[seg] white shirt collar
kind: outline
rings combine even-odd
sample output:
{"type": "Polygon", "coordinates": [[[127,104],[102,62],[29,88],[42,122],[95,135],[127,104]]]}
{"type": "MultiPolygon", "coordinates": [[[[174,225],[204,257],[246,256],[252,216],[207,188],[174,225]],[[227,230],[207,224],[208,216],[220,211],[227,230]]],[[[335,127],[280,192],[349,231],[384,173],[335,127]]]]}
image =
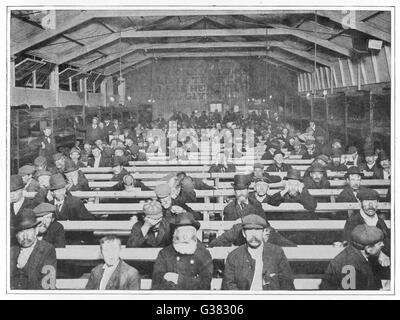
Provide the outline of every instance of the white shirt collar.
{"type": "Polygon", "coordinates": [[[360,208],[360,214],[364,220],[367,225],[372,226],[376,226],[378,222],[378,217],[376,213],[373,217],[368,216],[365,212],[364,212],[362,208],[360,208]]]}

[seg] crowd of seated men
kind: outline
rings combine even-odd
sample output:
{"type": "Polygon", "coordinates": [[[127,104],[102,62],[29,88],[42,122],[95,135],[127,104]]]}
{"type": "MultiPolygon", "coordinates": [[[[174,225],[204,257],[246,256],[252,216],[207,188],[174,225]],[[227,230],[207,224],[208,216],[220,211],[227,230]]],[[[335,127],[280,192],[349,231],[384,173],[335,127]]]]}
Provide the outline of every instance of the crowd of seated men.
{"type": "MultiPolygon", "coordinates": [[[[352,160],[341,161],[343,151],[341,143],[337,138],[330,143],[326,142],[326,133],[312,121],[304,133],[296,132],[292,126],[280,122],[278,114],[269,119],[265,114],[243,116],[228,111],[222,119],[219,113],[186,116],[178,111],[169,119],[178,122],[178,128],[198,130],[201,123],[218,131],[225,129],[229,132],[237,128],[255,129],[256,144],[267,145],[262,159],[274,160],[268,167],[256,162],[252,174],[235,174],[233,184],[234,198],[226,204],[222,215],[214,213],[214,218],[235,221],[234,225],[209,243],[209,247],[238,246],[227,258],[223,275],[222,290],[293,290],[293,273],[281,247],[296,246],[294,242],[286,238],[271,226],[268,221],[274,218],[272,213],[263,211],[262,203],[278,206],[284,202],[299,203],[306,209],[305,213],[286,213],[278,219],[313,220],[320,218],[315,212],[318,201],[326,201],[312,196],[309,189],[330,189],[329,172],[343,172],[347,183],[337,198],[337,202],[360,202],[361,208],[344,217],[346,222],[341,242],[346,248],[330,264],[321,285],[322,289],[342,289],[342,266],[354,265],[357,275],[355,284],[350,285],[351,289],[379,289],[390,273],[390,231],[376,209],[379,200],[390,201],[390,189],[386,198],[380,199],[377,191],[360,185],[363,179],[390,179],[390,159],[384,151],[369,144],[364,147],[362,158],[355,146],[347,148],[352,160]],[[288,153],[314,160],[304,174],[284,162],[288,153]],[[267,193],[270,183],[282,182],[283,187],[271,195],[267,193]],[[287,172],[282,179],[273,172],[287,172]],[[250,190],[251,182],[255,187],[250,190]]],[[[101,123],[96,117],[88,127],[81,127],[77,121],[76,128],[86,132],[86,141],[82,147],[78,142],[73,148],[56,151],[50,128],[45,127],[38,157],[32,163],[21,167],[10,179],[11,285],[12,289],[44,289],[43,267],[48,266],[57,274],[56,248],[81,244],[98,244],[91,232],[65,232],[60,220],[94,220],[107,218],[97,216],[88,211],[83,200],[73,195],[73,191],[90,191],[89,183],[80,169],[84,167],[111,167],[113,172],[111,180],[116,184],[103,190],[128,191],[135,189],[152,190],[126,170],[130,161],[146,160],[146,153],[160,151],[161,144],[153,139],[146,139],[146,129],[167,128],[168,122],[160,116],[146,128],[139,124],[133,128],[123,128],[117,121],[101,123]],[[34,191],[34,197],[26,197],[34,191]]],[[[209,290],[214,268],[211,257],[206,247],[197,239],[198,221],[203,219],[202,213],[192,209],[189,204],[197,201],[196,190],[212,188],[199,179],[190,177],[190,172],[166,175],[165,182],[155,188],[156,198],[146,203],[133,226],[126,247],[162,247],[154,265],[152,277],[152,289],[161,290],[170,289],[209,290]]],[[[113,235],[100,239],[100,249],[105,262],[92,270],[87,285],[87,289],[139,289],[140,273],[120,259],[121,240],[113,235]]],[[[209,172],[235,172],[236,168],[231,159],[237,150],[222,150],[209,172]]],[[[197,147],[195,139],[183,137],[175,156],[182,160],[197,147]]],[[[243,146],[239,153],[246,151],[243,146]]]]}

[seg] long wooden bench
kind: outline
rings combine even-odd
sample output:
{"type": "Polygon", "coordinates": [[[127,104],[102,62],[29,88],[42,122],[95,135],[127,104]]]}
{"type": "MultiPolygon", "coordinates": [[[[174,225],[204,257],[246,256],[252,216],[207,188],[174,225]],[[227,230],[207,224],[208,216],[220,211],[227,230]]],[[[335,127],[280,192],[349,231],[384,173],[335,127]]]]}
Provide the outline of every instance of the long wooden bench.
{"type": "MultiPolygon", "coordinates": [[[[166,161],[158,160],[154,160],[152,161],[130,161],[129,164],[131,166],[138,166],[136,167],[143,166],[203,166],[205,165],[209,166],[213,164],[213,162],[209,161],[206,163],[202,161],[194,160],[170,160],[166,161]]],[[[274,160],[257,160],[253,158],[244,157],[242,158],[232,159],[232,163],[236,165],[246,165],[250,162],[255,162],[260,163],[266,166],[274,163],[274,160]]],[[[310,165],[314,159],[292,159],[284,159],[284,163],[295,165],[310,165]]]]}
{"type": "MultiPolygon", "coordinates": [[[[81,278],[77,279],[56,279],[56,289],[61,290],[84,290],[88,281],[88,278],[81,278]]],[[[318,290],[319,286],[321,282],[321,279],[315,278],[294,278],[294,285],[296,290],[318,290]]],[[[152,279],[141,279],[140,284],[140,290],[151,290],[152,279]]],[[[222,285],[222,278],[213,278],[211,282],[211,290],[220,290],[222,285]]]]}

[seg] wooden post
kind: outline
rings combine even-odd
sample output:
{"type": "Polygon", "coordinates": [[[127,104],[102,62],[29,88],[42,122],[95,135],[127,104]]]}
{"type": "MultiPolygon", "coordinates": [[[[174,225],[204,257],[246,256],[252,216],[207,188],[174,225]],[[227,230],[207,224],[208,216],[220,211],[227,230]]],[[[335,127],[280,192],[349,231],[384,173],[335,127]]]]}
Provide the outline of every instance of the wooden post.
{"type": "Polygon", "coordinates": [[[70,92],[73,91],[72,88],[73,87],[72,84],[72,79],[73,78],[69,77],[69,90],[70,92]]]}
{"type": "Polygon", "coordinates": [[[327,138],[329,142],[330,137],[329,128],[329,105],[327,96],[325,96],[326,115],[326,126],[327,136],[328,134],[327,138]]]}
{"type": "Polygon", "coordinates": [[[287,97],[288,96],[284,95],[284,101],[283,116],[285,123],[286,121],[286,111],[287,97]]]}
{"type": "Polygon", "coordinates": [[[345,110],[345,145],[348,145],[348,106],[346,94],[344,98],[345,110]]]}
{"type": "Polygon", "coordinates": [[[371,139],[373,136],[373,129],[374,123],[373,116],[374,110],[373,95],[371,91],[370,90],[369,97],[369,117],[370,133],[371,139]]]}
{"type": "Polygon", "coordinates": [[[35,69],[32,73],[32,85],[34,89],[37,87],[36,78],[36,71],[35,69]]]}
{"type": "Polygon", "coordinates": [[[15,58],[12,57],[10,63],[10,88],[14,88],[15,86],[15,58]]]}
{"type": "Polygon", "coordinates": [[[312,97],[310,101],[311,108],[310,113],[310,119],[313,120],[314,120],[314,100],[312,97]]]}

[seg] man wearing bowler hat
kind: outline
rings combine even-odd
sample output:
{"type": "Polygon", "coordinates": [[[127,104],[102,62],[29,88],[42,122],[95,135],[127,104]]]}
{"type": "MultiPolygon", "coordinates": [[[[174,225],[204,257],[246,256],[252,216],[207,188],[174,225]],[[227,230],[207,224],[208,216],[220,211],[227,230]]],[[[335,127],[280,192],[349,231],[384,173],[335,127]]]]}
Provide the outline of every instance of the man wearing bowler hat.
{"type": "Polygon", "coordinates": [[[23,181],[25,185],[24,190],[27,192],[36,192],[39,190],[40,186],[37,180],[34,179],[34,175],[36,171],[35,167],[32,165],[24,165],[23,167],[19,168],[18,173],[22,178],[23,181]]]}
{"type": "Polygon", "coordinates": [[[43,240],[38,240],[38,229],[37,227],[40,222],[36,219],[35,214],[32,209],[25,209],[20,210],[16,217],[15,224],[16,237],[19,244],[11,247],[10,270],[11,281],[10,282],[11,289],[31,290],[50,289],[55,289],[55,280],[57,267],[56,252],[54,246],[43,240]]]}
{"type": "Polygon", "coordinates": [[[228,204],[224,209],[223,214],[223,219],[228,221],[237,220],[245,216],[250,207],[254,207],[257,213],[265,217],[265,214],[260,203],[254,199],[249,199],[249,188],[251,176],[247,175],[240,174],[242,175],[234,175],[234,181],[233,186],[235,194],[235,199],[228,204]]]}
{"type": "Polygon", "coordinates": [[[41,203],[33,209],[36,216],[37,221],[39,221],[38,230],[38,240],[44,240],[51,244],[56,248],[64,248],[66,245],[65,233],[63,225],[56,221],[54,215],[56,208],[53,204],[47,203],[41,203]]]}
{"type": "Polygon", "coordinates": [[[267,145],[265,152],[262,157],[261,160],[273,160],[274,158],[275,152],[281,148],[280,144],[278,141],[274,140],[275,141],[271,141],[271,143],[267,145]]]}
{"type": "Polygon", "coordinates": [[[56,145],[54,137],[52,135],[52,129],[50,126],[46,126],[43,130],[43,134],[39,141],[40,148],[39,149],[39,156],[46,158],[48,163],[52,163],[52,157],[53,155],[56,151],[56,145]]]}
{"type": "Polygon", "coordinates": [[[213,270],[213,264],[211,255],[207,249],[197,239],[197,231],[200,227],[200,223],[194,219],[190,213],[183,212],[175,216],[172,222],[172,244],[161,250],[158,255],[154,265],[152,281],[152,290],[210,290],[213,270]]]}
{"type": "Polygon", "coordinates": [[[339,150],[335,149],[334,149],[331,154],[331,162],[326,168],[327,171],[338,172],[343,172],[347,171],[347,167],[345,164],[341,163],[341,158],[342,154],[339,150]]]}
{"type": "Polygon", "coordinates": [[[61,174],[55,174],[50,177],[49,197],[51,202],[56,207],[55,214],[55,218],[58,220],[94,220],[95,218],[86,208],[81,199],[73,196],[67,191],[66,186],[66,182],[64,178],[61,174]]]}
{"type": "Polygon", "coordinates": [[[361,171],[357,166],[352,166],[347,169],[345,176],[347,185],[343,189],[340,193],[336,200],[338,202],[359,202],[357,195],[358,192],[367,188],[361,185],[362,179],[364,175],[361,171]]]}
{"type": "Polygon", "coordinates": [[[327,172],[326,171],[325,167],[318,163],[314,163],[309,169],[310,175],[304,178],[303,181],[304,186],[308,189],[329,189],[330,185],[329,180],[323,175],[327,172]]]}
{"type": "Polygon", "coordinates": [[[144,216],[140,216],[138,221],[133,226],[127,243],[127,247],[165,247],[171,243],[172,237],[170,233],[170,224],[171,218],[163,216],[161,204],[157,201],[153,200],[145,204],[143,208],[144,216]]]}
{"type": "MultiPolygon", "coordinates": [[[[326,169],[329,163],[329,159],[330,160],[328,156],[324,154],[321,154],[317,156],[311,164],[309,168],[304,172],[304,174],[303,178],[310,176],[310,171],[312,166],[318,164],[322,166],[322,167],[326,169]]],[[[324,172],[324,176],[327,180],[328,178],[326,171],[324,172]]]]}
{"type": "Polygon", "coordinates": [[[281,150],[277,150],[274,154],[274,164],[271,165],[267,167],[266,171],[269,172],[288,172],[292,167],[288,164],[286,164],[283,162],[284,156],[283,152],[281,150]]]}
{"type": "Polygon", "coordinates": [[[264,241],[268,226],[266,220],[255,214],[251,214],[244,217],[242,223],[242,233],[247,242],[229,253],[226,261],[222,286],[222,290],[250,290],[254,291],[271,290],[294,290],[293,277],[291,269],[284,252],[280,247],[264,241]]]}
{"type": "Polygon", "coordinates": [[[89,191],[91,190],[88,184],[88,181],[82,172],[80,171],[78,166],[70,159],[66,159],[65,163],[64,174],[67,179],[68,183],[66,187],[70,192],[75,191],[89,191]]]}
{"type": "Polygon", "coordinates": [[[354,213],[347,219],[344,230],[344,236],[345,240],[349,242],[351,239],[351,233],[355,227],[361,224],[365,224],[379,228],[382,232],[383,236],[384,247],[379,257],[380,261],[384,264],[388,262],[390,254],[390,231],[386,224],[384,220],[379,217],[377,213],[377,209],[379,201],[379,196],[378,192],[373,189],[366,188],[359,191],[357,195],[358,199],[360,200],[361,206],[360,210],[358,212],[354,213]]]}
{"type": "Polygon", "coordinates": [[[384,236],[382,230],[374,226],[370,226],[366,224],[360,224],[352,230],[350,244],[331,261],[326,270],[319,289],[326,290],[378,290],[382,289],[382,271],[383,267],[376,262],[384,246],[383,241],[384,236]]]}

